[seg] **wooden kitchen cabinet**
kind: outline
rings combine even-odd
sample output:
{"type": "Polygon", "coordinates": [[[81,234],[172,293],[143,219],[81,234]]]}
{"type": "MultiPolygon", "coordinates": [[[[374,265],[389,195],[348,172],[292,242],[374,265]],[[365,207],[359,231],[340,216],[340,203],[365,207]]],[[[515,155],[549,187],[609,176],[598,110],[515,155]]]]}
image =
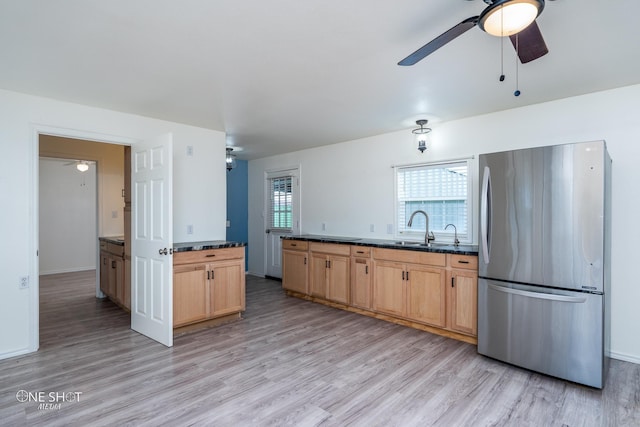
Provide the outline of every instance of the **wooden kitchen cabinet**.
{"type": "Polygon", "coordinates": [[[126,299],[125,290],[124,246],[114,243],[100,240],[100,290],[110,299],[117,304],[124,307],[126,299]]]}
{"type": "Polygon", "coordinates": [[[469,342],[476,343],[477,331],[477,256],[401,249],[285,239],[283,243],[283,286],[285,290],[296,292],[300,297],[335,306],[334,302],[342,303],[341,308],[469,342]]]}
{"type": "Polygon", "coordinates": [[[405,264],[401,263],[385,261],[374,261],[374,271],[373,310],[399,316],[406,316],[406,297],[405,274],[405,264]]]}
{"type": "Polygon", "coordinates": [[[284,289],[300,293],[305,295],[309,293],[308,284],[308,242],[287,240],[283,240],[282,245],[282,259],[283,271],[282,284],[284,289]]]}
{"type": "Polygon", "coordinates": [[[448,287],[448,327],[452,330],[477,337],[477,257],[473,256],[453,255],[449,255],[449,264],[452,268],[448,273],[447,279],[448,287]]]}
{"type": "Polygon", "coordinates": [[[173,321],[174,327],[178,325],[183,325],[199,321],[206,320],[208,315],[207,302],[207,293],[206,264],[188,264],[186,265],[174,265],[173,278],[173,321]]]}
{"type": "Polygon", "coordinates": [[[209,266],[211,273],[210,280],[210,317],[216,317],[245,310],[245,291],[244,268],[244,259],[241,264],[234,261],[220,262],[216,264],[210,264],[209,266]]]}
{"type": "Polygon", "coordinates": [[[350,264],[350,247],[345,245],[335,244],[318,243],[312,242],[309,246],[311,263],[310,282],[310,291],[311,295],[316,296],[344,304],[349,304],[350,264]]]}
{"type": "Polygon", "coordinates": [[[179,327],[244,311],[245,303],[244,247],[236,247],[174,253],[174,281],[173,307],[174,311],[173,326],[179,327]]]}
{"type": "Polygon", "coordinates": [[[407,313],[407,317],[416,321],[440,327],[446,326],[446,304],[445,289],[446,271],[441,268],[434,268],[412,265],[407,265],[407,313]]]}
{"type": "Polygon", "coordinates": [[[351,289],[351,304],[355,307],[361,308],[369,310],[372,308],[372,278],[373,274],[370,248],[359,246],[351,246],[351,281],[350,285],[351,289]]]}

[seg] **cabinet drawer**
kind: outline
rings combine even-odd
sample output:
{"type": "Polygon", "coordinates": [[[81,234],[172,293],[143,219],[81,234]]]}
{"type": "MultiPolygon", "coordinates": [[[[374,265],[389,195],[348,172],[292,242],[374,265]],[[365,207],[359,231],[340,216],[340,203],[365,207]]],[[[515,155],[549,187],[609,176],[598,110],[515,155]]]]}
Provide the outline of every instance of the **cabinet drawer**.
{"type": "Polygon", "coordinates": [[[338,255],[349,256],[350,254],[350,246],[348,245],[337,244],[327,243],[323,243],[311,242],[309,247],[312,252],[319,252],[338,255]]]}
{"type": "Polygon", "coordinates": [[[478,266],[478,260],[477,256],[469,255],[463,255],[449,254],[449,264],[452,268],[456,268],[473,270],[477,270],[478,266]]]}
{"type": "Polygon", "coordinates": [[[245,251],[244,247],[235,247],[231,248],[225,248],[182,252],[174,253],[173,264],[179,264],[202,263],[213,262],[223,260],[242,258],[245,251]]]}
{"type": "Polygon", "coordinates": [[[361,246],[351,246],[351,256],[358,257],[370,257],[371,253],[371,247],[361,246]]]}
{"type": "Polygon", "coordinates": [[[282,240],[282,249],[297,250],[304,251],[308,250],[308,246],[309,246],[307,241],[293,240],[286,239],[282,240]]]}
{"type": "Polygon", "coordinates": [[[373,255],[374,259],[421,264],[445,267],[446,265],[446,254],[438,253],[392,249],[374,248],[373,251],[373,255]]]}

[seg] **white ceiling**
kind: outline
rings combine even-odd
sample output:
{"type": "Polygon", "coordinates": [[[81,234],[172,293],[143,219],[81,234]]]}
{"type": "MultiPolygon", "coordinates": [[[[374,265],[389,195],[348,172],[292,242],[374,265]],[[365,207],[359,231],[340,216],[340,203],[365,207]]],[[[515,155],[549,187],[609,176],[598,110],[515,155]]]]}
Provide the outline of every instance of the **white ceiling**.
{"type": "Polygon", "coordinates": [[[479,14],[487,5],[480,0],[269,0],[59,0],[0,0],[0,88],[204,127],[227,132],[230,144],[243,148],[240,158],[251,159],[409,128],[417,118],[427,118],[434,123],[633,84],[640,83],[640,0],[549,0],[538,22],[550,51],[548,55],[519,67],[520,97],[515,98],[515,53],[507,39],[505,43],[505,82],[499,83],[501,41],[474,28],[411,68],[396,66],[398,61],[465,18],[479,14]]]}

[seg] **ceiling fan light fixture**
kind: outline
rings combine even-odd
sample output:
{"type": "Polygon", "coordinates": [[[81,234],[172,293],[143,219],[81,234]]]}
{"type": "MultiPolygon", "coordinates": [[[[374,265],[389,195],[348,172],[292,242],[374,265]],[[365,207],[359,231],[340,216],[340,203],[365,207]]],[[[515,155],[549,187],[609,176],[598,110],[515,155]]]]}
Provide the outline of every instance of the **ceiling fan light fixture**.
{"type": "Polygon", "coordinates": [[[497,0],[484,10],[479,17],[478,24],[481,29],[489,34],[500,37],[513,35],[525,29],[537,18],[544,8],[544,0],[497,0]]]}
{"type": "Polygon", "coordinates": [[[83,161],[79,161],[76,166],[77,170],[81,172],[86,172],[89,168],[89,166],[88,162],[83,161]]]}

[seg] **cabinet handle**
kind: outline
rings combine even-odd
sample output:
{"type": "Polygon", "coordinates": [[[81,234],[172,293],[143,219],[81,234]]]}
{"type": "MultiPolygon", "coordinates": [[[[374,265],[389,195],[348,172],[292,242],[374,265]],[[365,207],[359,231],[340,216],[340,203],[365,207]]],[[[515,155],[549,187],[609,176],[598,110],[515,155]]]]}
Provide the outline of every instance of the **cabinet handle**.
{"type": "Polygon", "coordinates": [[[211,280],[214,280],[215,278],[215,273],[213,269],[211,272],[211,280]]]}
{"type": "Polygon", "coordinates": [[[451,286],[452,288],[456,285],[454,285],[455,279],[453,276],[451,279],[451,286]]]}
{"type": "Polygon", "coordinates": [[[115,269],[116,267],[116,263],[117,262],[113,261],[112,260],[111,267],[115,269]]]}
{"type": "Polygon", "coordinates": [[[289,246],[295,247],[298,245],[293,243],[289,246]]]}
{"type": "Polygon", "coordinates": [[[402,279],[404,282],[405,278],[405,271],[402,271],[402,279]]]}
{"type": "Polygon", "coordinates": [[[329,260],[327,261],[328,265],[328,268],[331,268],[331,261],[329,260]]]}
{"type": "Polygon", "coordinates": [[[463,260],[458,260],[458,263],[463,264],[469,264],[469,261],[463,260]]]}
{"type": "Polygon", "coordinates": [[[365,274],[368,274],[368,265],[366,265],[365,268],[365,274]]]}
{"type": "Polygon", "coordinates": [[[107,258],[105,258],[107,257],[103,258],[103,265],[106,265],[107,263],[107,258]]]}
{"type": "Polygon", "coordinates": [[[364,251],[356,251],[356,253],[360,254],[364,254],[364,251]]]}
{"type": "Polygon", "coordinates": [[[406,280],[409,281],[409,273],[407,270],[406,275],[406,280]]]}
{"type": "Polygon", "coordinates": [[[304,265],[308,264],[307,263],[307,257],[304,257],[304,265]]]}
{"type": "Polygon", "coordinates": [[[207,271],[207,280],[210,280],[210,271],[207,271]]]}
{"type": "Polygon", "coordinates": [[[204,257],[214,257],[217,255],[213,254],[208,254],[204,257]]]}

